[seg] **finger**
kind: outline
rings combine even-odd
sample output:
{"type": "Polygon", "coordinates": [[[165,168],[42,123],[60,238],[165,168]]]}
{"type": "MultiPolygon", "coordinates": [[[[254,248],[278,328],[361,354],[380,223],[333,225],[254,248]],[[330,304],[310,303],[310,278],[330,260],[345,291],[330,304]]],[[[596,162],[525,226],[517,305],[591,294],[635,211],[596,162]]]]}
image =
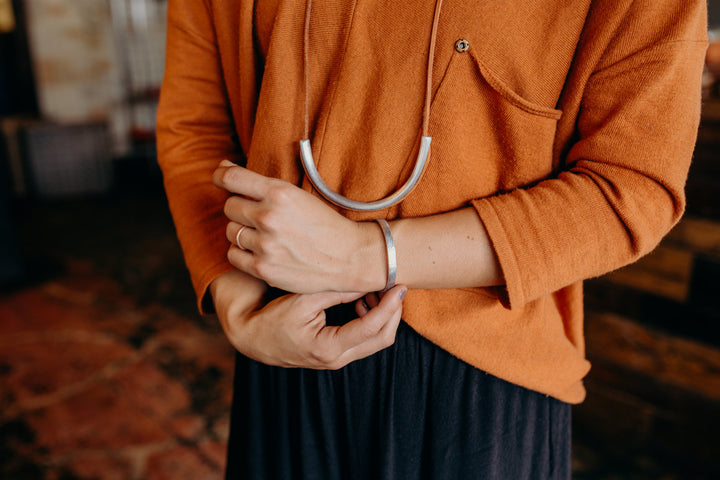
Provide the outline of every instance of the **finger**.
{"type": "Polygon", "coordinates": [[[216,169],[213,173],[212,179],[214,184],[219,188],[224,188],[220,186],[220,179],[227,169],[237,166],[237,164],[233,162],[226,158],[221,161],[216,169]]]}
{"type": "Polygon", "coordinates": [[[257,173],[239,166],[221,166],[213,172],[213,182],[216,186],[229,192],[246,196],[258,200],[263,199],[266,195],[267,191],[277,180],[257,173]]]}
{"type": "Polygon", "coordinates": [[[224,159],[219,166],[215,169],[213,173],[212,178],[213,183],[216,187],[222,189],[226,189],[223,185],[222,179],[228,170],[233,167],[226,164],[224,159]]]}
{"type": "Polygon", "coordinates": [[[380,302],[380,299],[377,293],[373,292],[366,295],[365,299],[369,307],[372,308],[376,307],[380,302]]]}
{"type": "Polygon", "coordinates": [[[326,327],[320,334],[327,337],[322,340],[337,342],[342,351],[346,352],[376,337],[378,341],[376,345],[383,344],[381,334],[386,324],[398,321],[402,311],[402,301],[407,291],[405,286],[396,286],[388,292],[380,303],[366,314],[339,327],[326,327]]]}
{"type": "Polygon", "coordinates": [[[257,238],[258,234],[257,231],[248,225],[233,222],[229,222],[226,228],[226,239],[232,244],[240,248],[253,252],[257,251],[257,238]]]}
{"type": "Polygon", "coordinates": [[[257,222],[253,219],[257,217],[259,209],[259,203],[256,201],[243,196],[233,195],[228,198],[225,203],[223,212],[228,219],[232,221],[257,228],[257,222]]]}
{"type": "Polygon", "coordinates": [[[360,298],[362,299],[357,300],[355,304],[355,311],[357,315],[361,317],[365,315],[370,311],[370,307],[367,304],[364,298],[360,298]]]}
{"type": "Polygon", "coordinates": [[[351,348],[341,352],[339,356],[330,364],[330,368],[341,368],[352,362],[369,356],[392,345],[395,342],[396,334],[402,315],[402,307],[392,312],[387,322],[385,322],[378,332],[359,344],[351,348]]]}
{"type": "Polygon", "coordinates": [[[253,266],[254,261],[252,252],[247,250],[243,250],[239,248],[233,243],[228,250],[227,255],[227,259],[233,266],[239,270],[262,280],[266,280],[259,277],[253,266]]]}
{"type": "Polygon", "coordinates": [[[395,311],[390,319],[375,336],[364,342],[342,353],[334,366],[340,368],[358,360],[365,358],[393,345],[395,343],[396,333],[402,318],[402,309],[395,311]]]}

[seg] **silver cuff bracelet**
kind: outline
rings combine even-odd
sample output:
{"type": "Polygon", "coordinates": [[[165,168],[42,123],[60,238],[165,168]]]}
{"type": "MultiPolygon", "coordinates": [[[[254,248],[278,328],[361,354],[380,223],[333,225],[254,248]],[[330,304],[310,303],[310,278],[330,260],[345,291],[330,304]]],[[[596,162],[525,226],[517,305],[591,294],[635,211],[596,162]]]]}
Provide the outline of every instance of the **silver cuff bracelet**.
{"type": "Polygon", "coordinates": [[[387,280],[385,288],[381,291],[387,291],[395,286],[397,271],[397,266],[396,251],[394,241],[388,222],[384,219],[377,219],[375,220],[380,226],[384,236],[386,246],[387,258],[387,280]]]}

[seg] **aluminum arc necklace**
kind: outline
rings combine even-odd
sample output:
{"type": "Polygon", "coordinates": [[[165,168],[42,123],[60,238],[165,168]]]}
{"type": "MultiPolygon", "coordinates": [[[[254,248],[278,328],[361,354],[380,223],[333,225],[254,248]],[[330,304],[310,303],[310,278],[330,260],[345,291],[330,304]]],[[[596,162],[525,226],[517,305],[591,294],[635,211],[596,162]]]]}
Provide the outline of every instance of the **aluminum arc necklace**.
{"type": "Polygon", "coordinates": [[[304,119],[304,139],[300,141],[300,150],[302,163],[308,177],[315,188],[329,201],[334,204],[350,210],[363,211],[371,211],[382,210],[398,203],[411,192],[417,184],[423,173],[430,151],[431,138],[428,134],[428,123],[430,108],[433,63],[439,18],[443,0],[436,0],[435,9],[427,65],[425,102],[422,126],[422,135],[419,149],[414,168],[408,180],[395,192],[379,200],[368,202],[357,201],[346,197],[330,188],[324,181],[318,172],[312,152],[309,131],[309,54],[310,20],[312,9],[312,0],[307,0],[305,16],[303,53],[304,73],[305,106],[304,119]]]}

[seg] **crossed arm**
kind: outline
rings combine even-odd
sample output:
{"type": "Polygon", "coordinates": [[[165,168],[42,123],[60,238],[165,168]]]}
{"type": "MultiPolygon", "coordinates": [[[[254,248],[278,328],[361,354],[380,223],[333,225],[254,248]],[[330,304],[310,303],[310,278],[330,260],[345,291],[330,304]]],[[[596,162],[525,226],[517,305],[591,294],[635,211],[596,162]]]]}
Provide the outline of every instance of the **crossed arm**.
{"type": "Polygon", "coordinates": [[[402,311],[402,300],[408,288],[449,288],[498,285],[502,283],[500,267],[482,222],[472,208],[416,219],[403,219],[391,222],[398,258],[398,285],[381,298],[374,294],[385,286],[387,271],[384,239],[379,227],[374,222],[354,222],[342,216],[318,198],[287,182],[263,176],[224,160],[213,175],[214,185],[231,193],[224,210],[228,220],[226,235],[231,244],[227,258],[238,270],[217,278],[210,286],[217,313],[229,339],[237,349],[250,357],[268,364],[314,368],[338,368],[392,345],[402,311]],[[324,310],[334,305],[356,301],[355,308],[359,318],[339,327],[325,326],[324,310]],[[267,284],[294,293],[260,306],[267,284]],[[234,244],[239,239],[243,249],[234,244]],[[248,226],[239,235],[241,226],[248,226]]]}
{"type": "MultiPolygon", "coordinates": [[[[323,309],[331,305],[351,301],[384,287],[386,263],[382,234],[375,223],[354,223],[342,217],[318,199],[292,185],[224,163],[213,176],[216,185],[234,195],[226,202],[227,235],[234,243],[239,224],[248,225],[240,239],[250,253],[231,247],[227,256],[237,270],[216,278],[209,287],[217,312],[231,342],[239,351],[268,364],[336,368],[390,344],[401,315],[403,289],[479,286],[507,283],[509,306],[521,305],[585,278],[596,276],[629,263],[650,250],[681,215],[684,204],[682,193],[698,123],[699,86],[706,43],[705,2],[667,0],[668,8],[648,8],[645,2],[627,2],[627,17],[599,59],[582,89],[581,114],[570,104],[565,123],[575,129],[564,162],[568,169],[533,187],[474,201],[474,208],[422,218],[397,220],[391,226],[398,251],[398,286],[379,299],[373,293],[355,305],[360,318],[339,328],[325,326],[323,309]],[[295,292],[263,306],[262,299],[268,284],[295,292]],[[489,230],[503,264],[503,279],[485,227],[489,230]],[[651,31],[636,32],[639,25],[656,25],[651,31]]],[[[158,155],[165,174],[168,197],[198,293],[203,296],[208,281],[228,266],[214,254],[224,248],[224,239],[218,237],[224,222],[217,207],[225,197],[210,184],[208,176],[220,158],[240,158],[233,136],[241,131],[240,145],[249,148],[255,90],[253,70],[248,70],[242,80],[228,84],[221,68],[215,21],[208,2],[177,2],[170,12],[166,71],[158,118],[158,155]],[[241,107],[230,117],[228,89],[241,92],[235,103],[241,107]]],[[[244,52],[225,55],[225,61],[253,57],[252,42],[247,40],[244,52]]],[[[243,38],[252,36],[251,12],[246,11],[243,38]]],[[[597,2],[596,23],[604,23],[603,8],[613,2],[597,2]]],[[[232,62],[227,69],[238,71],[232,62]]]]}

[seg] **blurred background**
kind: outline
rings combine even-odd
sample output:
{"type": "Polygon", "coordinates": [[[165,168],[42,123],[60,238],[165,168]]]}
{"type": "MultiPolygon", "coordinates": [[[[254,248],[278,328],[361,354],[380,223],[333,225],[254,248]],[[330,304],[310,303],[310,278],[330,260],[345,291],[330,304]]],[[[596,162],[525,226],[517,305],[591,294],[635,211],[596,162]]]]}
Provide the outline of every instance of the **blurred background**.
{"type": "MultiPolygon", "coordinates": [[[[167,208],[155,156],[154,117],[163,70],[166,0],[0,0],[0,479],[221,479],[231,394],[232,352],[214,318],[200,318],[167,208]]],[[[586,283],[587,349],[593,368],[587,380],[588,401],[574,409],[574,479],[720,479],[720,200],[720,18],[720,0],[709,0],[712,44],[707,54],[702,124],[687,188],[687,215],[654,252],[634,265],[586,283]]]]}

